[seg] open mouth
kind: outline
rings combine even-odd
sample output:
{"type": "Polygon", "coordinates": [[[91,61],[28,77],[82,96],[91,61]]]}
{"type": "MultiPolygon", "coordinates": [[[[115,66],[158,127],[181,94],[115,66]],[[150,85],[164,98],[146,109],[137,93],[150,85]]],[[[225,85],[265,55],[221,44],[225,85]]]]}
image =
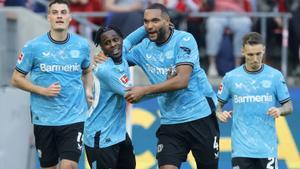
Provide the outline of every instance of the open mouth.
{"type": "Polygon", "coordinates": [[[113,55],[119,55],[121,51],[120,48],[117,48],[112,51],[113,55]]]}
{"type": "Polygon", "coordinates": [[[156,35],[156,32],[148,32],[149,36],[153,36],[156,35]]]}
{"type": "Polygon", "coordinates": [[[57,24],[64,24],[64,22],[62,21],[56,21],[57,24]]]}

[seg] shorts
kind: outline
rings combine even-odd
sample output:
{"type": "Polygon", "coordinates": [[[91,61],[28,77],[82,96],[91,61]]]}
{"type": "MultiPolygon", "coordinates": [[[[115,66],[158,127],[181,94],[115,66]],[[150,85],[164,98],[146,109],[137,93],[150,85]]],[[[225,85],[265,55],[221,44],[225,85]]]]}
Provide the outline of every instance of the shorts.
{"type": "Polygon", "coordinates": [[[278,163],[277,158],[273,157],[269,158],[255,158],[239,157],[235,157],[233,158],[232,159],[232,169],[272,169],[278,169],[278,163]]]}
{"type": "Polygon", "coordinates": [[[193,121],[179,124],[163,125],[160,126],[156,133],[158,140],[156,157],[158,161],[158,166],[169,165],[173,165],[179,168],[182,162],[186,161],[187,155],[191,149],[191,151],[196,161],[197,168],[206,169],[218,169],[219,147],[219,138],[220,136],[218,124],[215,113],[213,113],[206,117],[193,121]]]}
{"type": "Polygon", "coordinates": [[[82,150],[82,138],[84,123],[82,122],[72,124],[60,126],[50,126],[34,125],[34,129],[35,141],[37,152],[40,162],[40,166],[44,168],[51,167],[57,165],[59,160],[65,159],[74,161],[78,163],[82,150]]]}
{"type": "Polygon", "coordinates": [[[97,147],[93,148],[89,147],[90,146],[85,145],[85,149],[87,156],[88,162],[91,168],[96,169],[135,169],[136,164],[135,157],[131,140],[128,135],[127,133],[126,135],[126,139],[123,141],[114,145],[108,147],[102,148],[97,147]]]}

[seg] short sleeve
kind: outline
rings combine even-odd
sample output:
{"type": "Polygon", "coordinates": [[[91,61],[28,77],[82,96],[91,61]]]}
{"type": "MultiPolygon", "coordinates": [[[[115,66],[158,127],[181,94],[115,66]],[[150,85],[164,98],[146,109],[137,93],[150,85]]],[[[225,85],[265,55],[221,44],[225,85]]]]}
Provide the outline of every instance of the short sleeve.
{"type": "Polygon", "coordinates": [[[197,44],[194,38],[191,34],[186,34],[188,35],[184,36],[177,46],[176,63],[177,66],[183,64],[189,64],[192,66],[199,63],[199,53],[197,44]]]}
{"type": "Polygon", "coordinates": [[[82,69],[86,69],[90,66],[91,62],[90,53],[90,47],[88,43],[87,41],[83,50],[83,60],[81,66],[82,69]]]}
{"type": "Polygon", "coordinates": [[[118,94],[124,96],[126,91],[126,88],[130,86],[130,83],[129,78],[125,72],[122,73],[114,71],[111,69],[109,64],[105,65],[100,65],[99,69],[98,70],[97,75],[99,75],[99,77],[101,84],[105,84],[106,87],[113,92],[118,94]]]}
{"type": "Polygon", "coordinates": [[[276,90],[276,96],[279,102],[280,103],[282,104],[290,100],[290,97],[289,92],[287,87],[286,82],[282,74],[280,72],[278,76],[278,78],[275,78],[276,90]]]}
{"type": "Polygon", "coordinates": [[[223,79],[221,84],[219,85],[217,95],[219,101],[223,103],[226,103],[230,98],[230,83],[228,75],[225,75],[223,79]]]}
{"type": "Polygon", "coordinates": [[[139,44],[138,45],[133,47],[132,49],[131,47],[131,50],[127,52],[125,52],[125,58],[130,66],[137,65],[140,63],[140,56],[141,56],[139,48],[143,47],[141,46],[143,45],[139,44]]]}
{"type": "Polygon", "coordinates": [[[32,70],[33,66],[33,58],[34,56],[32,54],[32,48],[30,44],[26,44],[23,48],[19,55],[18,56],[16,66],[16,70],[20,72],[21,73],[26,74],[30,72],[32,70]]]}

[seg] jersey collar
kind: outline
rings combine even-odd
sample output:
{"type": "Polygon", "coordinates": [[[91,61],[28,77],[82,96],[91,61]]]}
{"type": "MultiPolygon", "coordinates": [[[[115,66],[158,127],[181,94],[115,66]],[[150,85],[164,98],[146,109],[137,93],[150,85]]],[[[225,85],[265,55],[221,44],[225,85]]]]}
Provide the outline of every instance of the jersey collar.
{"type": "Polygon", "coordinates": [[[50,41],[56,44],[63,44],[67,43],[70,38],[70,34],[68,32],[67,37],[66,39],[62,41],[57,41],[55,40],[51,37],[50,30],[47,34],[50,41]]]}
{"type": "Polygon", "coordinates": [[[245,65],[244,63],[243,68],[246,73],[253,74],[257,74],[263,71],[264,68],[264,64],[262,64],[261,68],[259,70],[255,71],[251,71],[247,70],[246,66],[245,65]]]}

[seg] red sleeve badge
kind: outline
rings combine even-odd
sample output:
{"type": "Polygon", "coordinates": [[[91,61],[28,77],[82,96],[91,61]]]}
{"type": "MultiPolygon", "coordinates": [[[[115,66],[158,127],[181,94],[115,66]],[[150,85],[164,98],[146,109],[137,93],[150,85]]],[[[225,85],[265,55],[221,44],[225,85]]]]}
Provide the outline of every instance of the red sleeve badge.
{"type": "Polygon", "coordinates": [[[18,57],[17,60],[18,64],[21,64],[23,60],[24,56],[23,52],[21,52],[18,57]]]}
{"type": "Polygon", "coordinates": [[[218,94],[221,94],[223,90],[223,85],[222,82],[219,86],[218,90],[218,94]]]}

